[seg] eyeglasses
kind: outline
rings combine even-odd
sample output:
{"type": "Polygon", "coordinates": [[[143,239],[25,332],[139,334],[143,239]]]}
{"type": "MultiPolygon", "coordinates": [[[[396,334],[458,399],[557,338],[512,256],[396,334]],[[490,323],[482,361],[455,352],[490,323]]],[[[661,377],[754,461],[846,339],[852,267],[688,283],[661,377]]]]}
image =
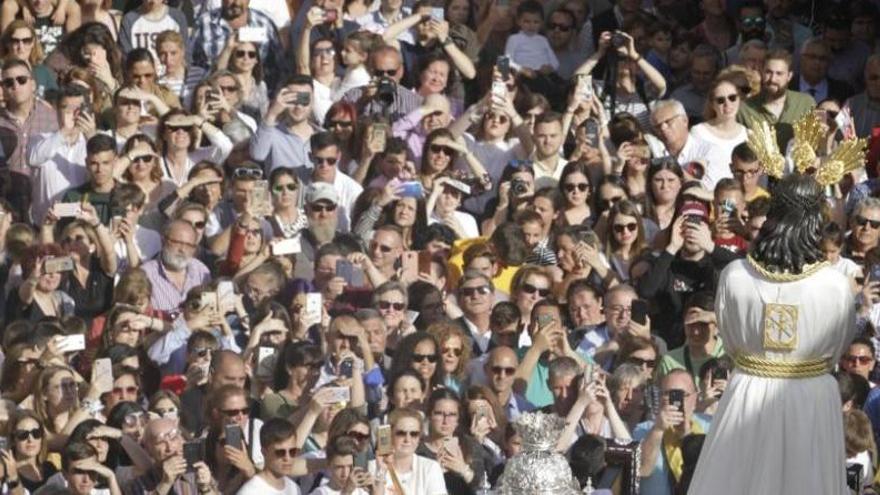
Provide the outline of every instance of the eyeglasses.
{"type": "Polygon", "coordinates": [[[287,184],[280,184],[273,186],[272,190],[277,194],[281,194],[284,191],[293,192],[297,190],[297,185],[293,183],[289,183],[287,184]]]}
{"type": "Polygon", "coordinates": [[[376,69],[373,70],[373,75],[379,77],[385,76],[388,77],[392,77],[396,75],[399,69],[400,68],[396,68],[394,69],[390,69],[386,70],[376,69]]]}
{"type": "Polygon", "coordinates": [[[147,418],[144,412],[134,412],[126,415],[124,419],[125,425],[131,427],[137,426],[139,424],[146,424],[147,418]]]}
{"type": "Polygon", "coordinates": [[[25,441],[29,438],[33,438],[35,440],[39,440],[43,438],[43,430],[40,428],[35,428],[30,430],[18,429],[13,432],[13,435],[16,441],[25,441]]]}
{"type": "Polygon", "coordinates": [[[384,310],[392,309],[392,308],[396,311],[403,311],[407,306],[403,303],[394,302],[386,301],[379,301],[378,304],[379,309],[384,310]]]}
{"type": "Polygon", "coordinates": [[[288,457],[293,458],[297,456],[299,452],[299,448],[293,447],[292,448],[286,449],[280,448],[282,449],[274,449],[273,452],[275,456],[281,458],[288,457]]]}
{"type": "Polygon", "coordinates": [[[186,125],[176,125],[166,124],[165,128],[167,132],[171,133],[182,132],[189,132],[192,128],[192,126],[186,125]]]}
{"type": "Polygon", "coordinates": [[[73,468],[71,471],[73,475],[85,475],[94,480],[97,478],[97,473],[85,469],[77,468],[73,468]]]}
{"type": "Polygon", "coordinates": [[[491,291],[490,287],[487,285],[476,287],[465,287],[459,288],[459,294],[464,297],[473,297],[477,295],[488,295],[491,291]]]}
{"type": "Polygon", "coordinates": [[[437,354],[418,354],[412,353],[412,361],[417,363],[426,361],[430,363],[436,363],[438,359],[437,354]]]}
{"type": "Polygon", "coordinates": [[[524,292],[529,294],[533,294],[537,292],[541,297],[547,297],[550,293],[550,288],[540,288],[528,283],[524,283],[520,289],[524,292]]]}
{"type": "Polygon", "coordinates": [[[262,179],[263,175],[263,171],[259,168],[247,167],[239,167],[234,169],[233,174],[232,174],[234,178],[243,178],[258,179],[262,179]]]}
{"type": "Polygon", "coordinates": [[[446,347],[442,349],[442,353],[445,354],[452,354],[456,357],[460,357],[463,353],[463,349],[462,348],[452,347],[446,347]]]}
{"type": "Polygon", "coordinates": [[[548,23],[547,26],[547,30],[550,31],[557,30],[563,32],[567,32],[571,30],[573,26],[563,24],[553,23],[548,23]]]}
{"type": "Polygon", "coordinates": [[[613,229],[614,233],[618,234],[622,234],[626,229],[630,232],[634,232],[637,228],[637,223],[633,222],[632,223],[622,224],[614,224],[613,229]]]}
{"type": "Polygon", "coordinates": [[[172,428],[172,429],[157,435],[157,443],[170,442],[176,440],[180,437],[180,432],[177,428],[172,428]]]}
{"type": "Polygon", "coordinates": [[[720,105],[724,104],[726,100],[731,103],[736,102],[739,98],[738,94],[730,94],[726,96],[719,96],[714,98],[715,104],[720,105]]]}
{"type": "Polygon", "coordinates": [[[632,310],[631,306],[615,305],[607,309],[611,312],[617,314],[628,313],[632,314],[632,310]]]}
{"type": "Polygon", "coordinates": [[[65,237],[62,241],[63,244],[68,244],[76,242],[77,243],[84,243],[88,239],[86,235],[78,234],[80,235],[76,235],[65,237]]]}
{"type": "Polygon", "coordinates": [[[744,26],[756,26],[764,24],[764,18],[760,16],[754,17],[746,17],[741,20],[744,26]]]}
{"type": "Polygon", "coordinates": [[[361,442],[367,440],[371,437],[369,433],[364,433],[355,431],[351,431],[346,433],[346,437],[347,436],[357,441],[361,442]]]}
{"type": "Polygon", "coordinates": [[[408,436],[413,439],[417,439],[421,437],[421,432],[416,431],[395,430],[395,436],[400,438],[404,438],[408,436]]]}
{"type": "Polygon", "coordinates": [[[614,206],[617,202],[623,199],[623,196],[619,196],[610,198],[606,199],[599,200],[599,205],[603,210],[607,210],[614,206]]]}
{"type": "Polygon", "coordinates": [[[257,57],[257,52],[254,50],[235,50],[234,55],[238,58],[243,58],[256,59],[257,57]]]}
{"type": "Polygon", "coordinates": [[[209,348],[195,348],[194,350],[193,348],[193,353],[199,357],[207,357],[211,355],[214,351],[213,349],[209,348]]]}
{"type": "Polygon", "coordinates": [[[115,387],[112,389],[112,393],[117,396],[121,396],[124,393],[131,394],[135,394],[139,391],[137,386],[129,386],[127,387],[115,387]]]}
{"type": "Polygon", "coordinates": [[[314,156],[312,159],[315,165],[323,165],[332,166],[337,163],[337,157],[322,157],[314,156]]]}
{"type": "Polygon", "coordinates": [[[318,204],[317,203],[309,205],[310,210],[315,213],[325,212],[329,213],[335,211],[337,207],[335,204],[318,204]]]}
{"type": "Polygon", "coordinates": [[[15,87],[16,83],[21,86],[25,85],[30,79],[30,77],[25,75],[11,77],[7,78],[3,78],[2,81],[3,86],[8,89],[11,89],[15,87]]]}
{"type": "Polygon", "coordinates": [[[335,55],[335,49],[333,48],[315,48],[312,52],[314,56],[331,56],[335,55]]]}
{"type": "Polygon", "coordinates": [[[233,93],[238,91],[239,89],[237,86],[233,85],[220,85],[218,86],[221,91],[225,93],[233,93]]]}
{"type": "Polygon", "coordinates": [[[869,224],[872,229],[880,229],[880,220],[871,220],[860,215],[857,215],[855,219],[856,224],[861,227],[864,227],[869,224]]]}
{"type": "Polygon", "coordinates": [[[262,230],[259,228],[255,228],[251,229],[246,229],[245,231],[245,235],[257,236],[262,234],[262,230]]]}
{"type": "Polygon", "coordinates": [[[631,356],[626,359],[627,363],[633,364],[637,366],[644,366],[648,368],[652,369],[656,367],[657,359],[643,359],[635,356],[631,356]]]}
{"type": "Polygon", "coordinates": [[[563,185],[566,192],[571,193],[575,191],[576,189],[581,192],[587,191],[589,187],[588,183],[567,183],[563,185]]]}
{"type": "Polygon", "coordinates": [[[353,122],[349,121],[328,121],[327,126],[327,128],[332,128],[337,127],[348,128],[353,126],[353,122]]]}
{"type": "Polygon", "coordinates": [[[166,418],[173,419],[177,417],[178,409],[174,408],[169,408],[167,409],[155,409],[154,412],[160,416],[166,418]]]}
{"type": "Polygon", "coordinates": [[[865,365],[869,364],[875,359],[871,356],[863,355],[859,356],[851,355],[846,355],[842,358],[847,362],[855,364],[857,362],[858,364],[865,365]]]}
{"type": "Polygon", "coordinates": [[[238,409],[225,409],[220,411],[229,418],[234,418],[240,416],[245,416],[249,415],[250,411],[250,407],[246,407],[238,409]]]}
{"type": "Polygon", "coordinates": [[[497,375],[501,375],[503,374],[509,376],[513,375],[516,371],[515,367],[492,366],[491,369],[492,374],[497,375]]]}
{"type": "Polygon", "coordinates": [[[34,37],[16,38],[13,37],[9,40],[11,45],[18,45],[16,44],[28,45],[32,44],[34,41],[34,37]]]}
{"type": "Polygon", "coordinates": [[[451,157],[455,154],[455,150],[450,147],[442,145],[432,144],[429,148],[432,153],[442,153],[446,155],[451,157]]]}
{"type": "Polygon", "coordinates": [[[143,156],[138,156],[132,159],[131,163],[151,163],[153,159],[153,155],[141,155],[143,156]]]}
{"type": "Polygon", "coordinates": [[[206,225],[206,221],[187,221],[192,227],[199,230],[204,229],[206,225]]]}

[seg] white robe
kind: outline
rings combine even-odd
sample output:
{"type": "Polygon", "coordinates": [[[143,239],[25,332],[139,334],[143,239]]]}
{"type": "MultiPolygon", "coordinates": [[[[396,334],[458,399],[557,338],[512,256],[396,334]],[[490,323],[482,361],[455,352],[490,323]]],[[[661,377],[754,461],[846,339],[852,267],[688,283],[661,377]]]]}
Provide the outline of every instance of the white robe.
{"type": "MultiPolygon", "coordinates": [[[[736,370],[723,396],[702,452],[688,494],[693,495],[800,495],[807,494],[842,495],[850,493],[846,488],[842,408],[836,380],[829,374],[811,378],[789,379],[759,377],[736,370]]],[[[854,336],[855,328],[855,307],[848,280],[831,267],[825,267],[809,277],[789,283],[776,283],[764,279],[743,259],[730,264],[721,274],[716,303],[719,330],[729,355],[746,354],[780,360],[805,360],[827,358],[835,364],[854,336]],[[763,303],[761,297],[768,303],[793,304],[798,305],[797,344],[792,352],[765,351],[763,347],[763,303]]]]}

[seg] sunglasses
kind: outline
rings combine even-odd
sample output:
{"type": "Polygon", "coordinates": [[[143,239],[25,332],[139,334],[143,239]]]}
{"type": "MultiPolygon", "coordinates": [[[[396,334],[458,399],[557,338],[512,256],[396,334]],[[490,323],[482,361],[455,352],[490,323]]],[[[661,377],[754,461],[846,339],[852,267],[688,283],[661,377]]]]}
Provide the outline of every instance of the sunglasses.
{"type": "Polygon", "coordinates": [[[279,194],[286,190],[287,191],[292,192],[297,190],[297,185],[293,183],[286,184],[274,185],[272,189],[275,193],[279,194]]]}
{"type": "Polygon", "coordinates": [[[75,475],[85,475],[94,480],[97,478],[97,473],[84,469],[78,468],[74,468],[70,471],[75,475]]]}
{"type": "Polygon", "coordinates": [[[870,364],[874,359],[870,356],[862,356],[846,355],[843,359],[848,362],[853,363],[857,362],[862,365],[870,364]]]}
{"type": "Polygon", "coordinates": [[[637,228],[637,223],[633,222],[634,223],[620,224],[613,224],[613,230],[616,234],[620,234],[624,233],[627,229],[629,232],[634,232],[637,228]]]}
{"type": "Polygon", "coordinates": [[[378,301],[378,308],[382,310],[387,310],[392,308],[397,311],[403,311],[406,307],[406,305],[402,303],[398,303],[387,301],[378,301]]]}
{"type": "Polygon", "coordinates": [[[180,132],[189,132],[192,128],[192,126],[186,125],[172,125],[168,124],[170,125],[166,125],[166,130],[171,133],[180,132]]]}
{"type": "Polygon", "coordinates": [[[245,235],[248,235],[257,236],[262,234],[262,230],[259,228],[255,228],[253,229],[246,229],[245,231],[245,235]]]}
{"type": "Polygon", "coordinates": [[[600,207],[604,210],[607,210],[614,206],[617,202],[623,199],[623,196],[619,196],[601,200],[599,202],[600,207]]]}
{"type": "Polygon", "coordinates": [[[229,85],[223,86],[225,85],[220,85],[218,86],[221,91],[225,93],[232,93],[238,91],[238,87],[234,85],[229,85]]]}
{"type": "Polygon", "coordinates": [[[491,369],[493,375],[499,375],[503,374],[508,376],[512,376],[516,372],[516,368],[514,367],[492,366],[491,369]]]}
{"type": "Polygon", "coordinates": [[[458,348],[448,347],[442,349],[442,353],[445,354],[452,354],[456,357],[460,357],[463,352],[463,348],[458,348]]]}
{"type": "Polygon", "coordinates": [[[880,229],[880,220],[870,220],[860,215],[855,217],[855,221],[858,226],[864,227],[869,224],[872,229],[880,229]]]}
{"type": "Polygon", "coordinates": [[[312,51],[314,56],[320,56],[324,55],[327,56],[331,56],[335,55],[335,49],[333,48],[317,48],[312,51]]]}
{"type": "Polygon", "coordinates": [[[764,24],[764,18],[759,16],[757,17],[747,17],[742,19],[743,25],[748,26],[756,26],[764,24]]]}
{"type": "Polygon", "coordinates": [[[578,191],[583,192],[587,191],[590,185],[586,183],[566,183],[564,186],[565,191],[569,193],[573,192],[577,189],[578,191]]]}
{"type": "Polygon", "coordinates": [[[312,159],[315,165],[322,165],[332,166],[337,163],[337,157],[320,157],[314,156],[312,159]]]}
{"type": "Polygon", "coordinates": [[[736,94],[730,94],[726,96],[719,96],[714,98],[715,104],[720,105],[724,104],[725,101],[732,103],[736,102],[740,97],[736,94]]]}
{"type": "Polygon", "coordinates": [[[464,297],[473,297],[477,295],[488,295],[491,291],[490,287],[487,285],[476,287],[464,287],[459,289],[459,294],[464,297]]]}
{"type": "Polygon", "coordinates": [[[522,291],[529,294],[533,294],[537,292],[541,297],[547,297],[550,293],[550,288],[540,288],[528,283],[524,283],[521,288],[522,291]]]}
{"type": "Polygon", "coordinates": [[[455,150],[450,147],[442,145],[432,144],[429,148],[432,153],[442,153],[446,155],[451,157],[455,154],[455,150]]]}
{"type": "Polygon", "coordinates": [[[237,178],[241,178],[262,179],[263,175],[263,171],[259,168],[245,167],[239,167],[234,169],[233,173],[233,177],[237,178]]]}
{"type": "Polygon", "coordinates": [[[370,435],[369,433],[365,433],[353,431],[349,432],[348,431],[345,435],[357,441],[361,442],[370,439],[370,435]]]}
{"type": "Polygon", "coordinates": [[[87,236],[79,234],[80,235],[69,236],[63,239],[62,242],[64,244],[68,244],[76,242],[77,243],[83,243],[87,240],[87,236]]]}
{"type": "Polygon", "coordinates": [[[332,128],[336,127],[349,128],[353,126],[353,123],[350,121],[328,121],[327,126],[327,128],[332,128]]]}
{"type": "Polygon", "coordinates": [[[30,76],[20,75],[22,76],[11,77],[2,79],[2,83],[5,88],[10,89],[15,87],[16,83],[19,85],[24,85],[30,80],[30,76]]]}
{"type": "Polygon", "coordinates": [[[177,417],[178,410],[175,408],[171,408],[167,409],[156,409],[154,412],[163,418],[173,419],[177,417]]]}
{"type": "Polygon", "coordinates": [[[154,156],[150,155],[141,155],[143,156],[138,156],[132,159],[132,163],[148,163],[152,162],[154,156]]]}
{"type": "Polygon", "coordinates": [[[134,386],[130,386],[126,387],[114,387],[111,392],[115,395],[120,396],[124,393],[131,394],[136,394],[138,391],[138,387],[134,386]]]}
{"type": "Polygon", "coordinates": [[[400,68],[395,68],[397,69],[382,70],[378,69],[374,69],[373,71],[373,75],[380,77],[384,76],[388,77],[392,77],[396,75],[399,69],[400,68]]]}
{"type": "Polygon", "coordinates": [[[572,28],[572,26],[563,24],[553,23],[548,23],[547,26],[548,31],[559,30],[557,31],[565,32],[569,32],[572,28]]]}
{"type": "Polygon", "coordinates": [[[288,457],[293,458],[297,456],[299,452],[299,448],[293,447],[292,448],[286,449],[281,448],[279,449],[274,449],[273,452],[275,456],[281,458],[288,457]]]}
{"type": "Polygon", "coordinates": [[[374,251],[377,247],[382,253],[390,253],[393,249],[392,247],[372,242],[370,245],[370,249],[374,251]]]}
{"type": "Polygon", "coordinates": [[[309,206],[309,207],[313,213],[327,212],[327,213],[335,211],[337,207],[335,204],[323,204],[325,205],[317,204],[313,204],[309,206]]]}
{"type": "Polygon", "coordinates": [[[43,438],[43,432],[41,428],[35,428],[29,430],[19,429],[14,431],[13,435],[16,441],[25,441],[29,438],[33,438],[35,440],[39,440],[43,438]]]}
{"type": "Polygon", "coordinates": [[[11,45],[21,44],[25,45],[29,45],[33,43],[35,37],[15,38],[14,37],[9,40],[11,45]]]}
{"type": "Polygon", "coordinates": [[[627,357],[626,362],[638,366],[645,366],[652,369],[655,368],[657,361],[656,359],[644,359],[632,356],[628,358],[627,357]]]}
{"type": "Polygon", "coordinates": [[[229,418],[234,418],[240,416],[245,416],[249,415],[250,411],[250,407],[246,407],[238,409],[225,409],[220,411],[229,418]]]}
{"type": "Polygon", "coordinates": [[[435,354],[417,354],[413,353],[412,356],[412,361],[417,363],[426,361],[430,363],[436,363],[439,357],[435,354]]]}
{"type": "Polygon", "coordinates": [[[236,50],[234,54],[238,58],[243,58],[256,59],[257,57],[257,52],[253,50],[236,50]]]}
{"type": "Polygon", "coordinates": [[[395,432],[395,436],[402,438],[409,436],[410,438],[417,439],[421,437],[421,432],[417,431],[396,430],[395,432]]]}

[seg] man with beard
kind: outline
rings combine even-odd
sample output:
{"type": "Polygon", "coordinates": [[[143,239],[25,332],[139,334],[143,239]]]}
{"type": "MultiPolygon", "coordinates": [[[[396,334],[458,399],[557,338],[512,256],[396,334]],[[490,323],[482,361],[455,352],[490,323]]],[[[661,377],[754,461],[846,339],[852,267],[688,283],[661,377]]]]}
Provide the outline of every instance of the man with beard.
{"type": "Polygon", "coordinates": [[[182,220],[176,220],[169,223],[164,230],[162,237],[163,244],[160,256],[143,264],[142,269],[152,284],[151,305],[154,309],[162,311],[176,311],[184,300],[191,288],[210,282],[210,270],[202,263],[193,257],[197,249],[197,232],[192,225],[182,220]]]}
{"type": "Polygon", "coordinates": [[[589,53],[584,50],[580,50],[577,45],[575,37],[578,28],[576,14],[565,8],[559,8],[550,15],[546,23],[546,37],[559,62],[559,67],[555,73],[565,80],[569,80],[576,70],[586,59],[589,53]]]}
{"type": "Polygon", "coordinates": [[[787,89],[793,76],[791,55],[783,49],[769,53],[765,61],[762,76],[760,93],[746,100],[744,105],[740,106],[737,120],[748,128],[755,128],[761,121],[765,121],[775,128],[780,149],[785,150],[789,141],[794,135],[793,124],[805,114],[811,111],[815,106],[815,100],[809,95],[787,89]]]}
{"type": "Polygon", "coordinates": [[[296,255],[295,278],[303,278],[310,280],[314,277],[316,256],[319,248],[334,241],[338,234],[337,229],[339,221],[339,197],[333,186],[324,182],[316,182],[305,188],[305,211],[308,221],[308,227],[301,233],[301,252],[296,255]]]}
{"type": "Polygon", "coordinates": [[[726,50],[725,55],[728,64],[739,63],[738,55],[743,45],[752,40],[758,40],[769,44],[771,34],[767,30],[764,5],[759,1],[749,1],[740,5],[738,9],[738,16],[736,19],[736,25],[738,33],[737,42],[732,46],[726,50]]]}
{"type": "Polygon", "coordinates": [[[235,34],[238,30],[245,27],[259,30],[264,41],[256,44],[259,56],[266,75],[268,87],[273,87],[283,73],[283,50],[276,27],[270,17],[261,11],[249,9],[250,0],[222,0],[221,7],[199,17],[196,21],[191,40],[193,50],[192,59],[194,64],[208,70],[219,57],[228,41],[228,37],[235,34]]]}

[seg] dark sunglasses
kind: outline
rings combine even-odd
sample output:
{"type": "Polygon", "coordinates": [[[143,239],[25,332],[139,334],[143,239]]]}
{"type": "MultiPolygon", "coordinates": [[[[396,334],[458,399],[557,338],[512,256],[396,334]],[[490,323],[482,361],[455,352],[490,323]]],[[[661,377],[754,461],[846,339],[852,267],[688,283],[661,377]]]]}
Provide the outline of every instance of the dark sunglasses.
{"type": "Polygon", "coordinates": [[[528,283],[524,283],[521,287],[522,291],[529,294],[533,294],[537,292],[541,297],[547,297],[550,293],[550,289],[546,288],[539,288],[533,285],[528,283]]]}
{"type": "Polygon", "coordinates": [[[111,390],[113,394],[118,396],[124,394],[122,393],[134,394],[138,392],[138,387],[134,386],[129,386],[127,387],[115,387],[111,390]]]}
{"type": "Polygon", "coordinates": [[[250,407],[246,407],[238,409],[226,409],[221,411],[226,417],[233,418],[239,416],[245,416],[249,415],[250,411],[250,407]]]}
{"type": "Polygon", "coordinates": [[[195,222],[189,222],[194,228],[199,230],[204,229],[206,225],[206,221],[197,221],[195,222]]]}
{"type": "Polygon", "coordinates": [[[348,431],[345,435],[357,441],[363,441],[367,440],[371,437],[369,433],[365,433],[353,431],[349,432],[348,431]]]}
{"type": "Polygon", "coordinates": [[[237,178],[241,178],[262,179],[263,175],[263,171],[259,168],[247,167],[238,167],[233,170],[233,177],[237,178]]]}
{"type": "Polygon", "coordinates": [[[452,354],[456,357],[460,357],[461,356],[463,352],[463,348],[451,348],[447,347],[442,349],[442,353],[445,354],[452,354]]]}
{"type": "Polygon", "coordinates": [[[870,364],[873,359],[871,356],[861,356],[845,355],[844,360],[848,362],[854,363],[858,362],[858,363],[863,365],[870,364]]]}
{"type": "Polygon", "coordinates": [[[286,184],[281,184],[273,186],[272,191],[279,194],[285,190],[292,192],[297,190],[297,185],[293,183],[286,184]]]}
{"type": "Polygon", "coordinates": [[[372,242],[370,245],[370,249],[373,250],[377,248],[383,253],[390,253],[393,249],[392,247],[372,242]]]}
{"type": "Polygon", "coordinates": [[[18,429],[13,432],[13,435],[16,441],[25,441],[29,438],[33,438],[35,440],[39,440],[43,438],[43,432],[41,428],[35,428],[30,430],[18,429]]]}
{"type": "Polygon", "coordinates": [[[353,123],[350,121],[328,121],[327,126],[327,128],[332,128],[336,127],[349,128],[353,126],[353,123]]]}
{"type": "Polygon", "coordinates": [[[763,17],[759,16],[755,17],[746,17],[741,20],[744,26],[754,26],[763,25],[765,21],[763,17]]]}
{"type": "Polygon", "coordinates": [[[581,193],[587,191],[590,185],[586,183],[565,183],[564,186],[565,191],[569,193],[574,192],[577,188],[581,193]]]}
{"type": "Polygon", "coordinates": [[[223,91],[225,93],[232,93],[238,91],[238,87],[234,85],[229,85],[223,86],[225,85],[218,85],[219,89],[223,91]]]}
{"type": "Polygon", "coordinates": [[[657,359],[644,359],[633,356],[628,357],[625,362],[638,366],[645,366],[652,369],[656,367],[657,359]]]}
{"type": "Polygon", "coordinates": [[[2,83],[4,87],[10,89],[15,87],[16,83],[19,85],[24,85],[30,80],[30,76],[20,75],[22,76],[11,77],[2,79],[2,83]]]}
{"type": "Polygon", "coordinates": [[[13,37],[9,40],[11,45],[21,44],[28,45],[32,44],[34,40],[34,37],[16,38],[13,37]]]}
{"type": "Polygon", "coordinates": [[[491,368],[492,374],[499,375],[503,374],[505,375],[512,376],[516,372],[516,368],[514,367],[492,366],[491,368]]]}
{"type": "Polygon", "coordinates": [[[402,303],[395,303],[387,301],[378,301],[378,308],[384,310],[393,309],[397,311],[403,311],[406,307],[406,305],[402,303]]]}
{"type": "Polygon", "coordinates": [[[193,353],[199,357],[206,357],[210,355],[214,352],[214,350],[210,348],[197,348],[193,350],[193,353]]]}
{"type": "Polygon", "coordinates": [[[77,243],[85,243],[88,238],[86,235],[78,234],[79,235],[68,236],[62,240],[62,244],[68,244],[76,242],[77,243]]]}
{"type": "Polygon", "coordinates": [[[459,294],[465,297],[472,297],[476,295],[484,295],[489,294],[491,290],[488,285],[484,285],[477,287],[464,287],[459,289],[459,294]]]}
{"type": "Polygon", "coordinates": [[[417,439],[421,437],[421,432],[417,431],[396,430],[395,432],[395,436],[402,438],[409,436],[410,438],[417,439]]]}
{"type": "Polygon", "coordinates": [[[166,124],[165,128],[167,132],[173,133],[179,131],[190,131],[192,128],[192,126],[186,125],[178,125],[166,124]]]}
{"type": "Polygon", "coordinates": [[[557,31],[565,32],[569,32],[572,28],[572,26],[563,24],[553,23],[548,23],[547,26],[548,31],[559,30],[557,31]]]}
{"type": "Polygon", "coordinates": [[[614,197],[600,200],[599,203],[600,207],[604,210],[607,210],[614,206],[618,202],[624,198],[620,196],[618,197],[614,197]]]}
{"type": "Polygon", "coordinates": [[[451,157],[455,154],[455,150],[450,147],[442,145],[432,144],[429,148],[431,152],[436,153],[442,153],[446,155],[451,157]]]}
{"type": "Polygon", "coordinates": [[[337,162],[337,157],[322,157],[314,156],[312,159],[315,165],[319,165],[324,164],[330,166],[334,166],[337,162]]]}
{"type": "Polygon", "coordinates": [[[138,156],[132,159],[132,163],[148,163],[152,162],[154,156],[150,155],[141,155],[143,156],[138,156]]]}
{"type": "Polygon", "coordinates": [[[84,469],[78,468],[74,468],[70,471],[75,475],[86,475],[94,481],[97,477],[97,473],[84,469]]]}
{"type": "Polygon", "coordinates": [[[618,234],[622,234],[626,229],[630,232],[634,232],[637,228],[637,223],[633,222],[634,223],[620,224],[613,224],[613,231],[618,234]]]}
{"type": "Polygon", "coordinates": [[[236,50],[235,52],[235,56],[239,58],[245,58],[256,59],[257,57],[257,52],[253,50],[236,50]]]}
{"type": "Polygon", "coordinates": [[[293,458],[297,456],[299,452],[299,449],[295,447],[288,449],[274,449],[273,452],[275,456],[280,458],[287,457],[293,458]]]}
{"type": "Polygon", "coordinates": [[[739,98],[738,94],[730,94],[725,97],[726,96],[719,96],[714,98],[714,102],[718,105],[722,105],[725,101],[725,100],[732,103],[736,102],[739,98]]]}
{"type": "Polygon", "coordinates": [[[374,69],[373,71],[373,75],[380,77],[384,76],[388,77],[392,77],[396,75],[399,69],[392,69],[386,70],[374,69]]]}
{"type": "Polygon", "coordinates": [[[426,361],[430,363],[437,363],[438,358],[437,354],[418,354],[412,353],[412,362],[424,362],[426,361]]]}
{"type": "Polygon", "coordinates": [[[309,207],[311,211],[316,213],[323,212],[327,212],[327,213],[335,211],[337,207],[335,204],[310,204],[309,207]]]}
{"type": "Polygon", "coordinates": [[[858,226],[864,227],[869,224],[871,228],[875,229],[880,229],[880,221],[876,220],[870,220],[860,215],[855,217],[855,221],[858,226]]]}

